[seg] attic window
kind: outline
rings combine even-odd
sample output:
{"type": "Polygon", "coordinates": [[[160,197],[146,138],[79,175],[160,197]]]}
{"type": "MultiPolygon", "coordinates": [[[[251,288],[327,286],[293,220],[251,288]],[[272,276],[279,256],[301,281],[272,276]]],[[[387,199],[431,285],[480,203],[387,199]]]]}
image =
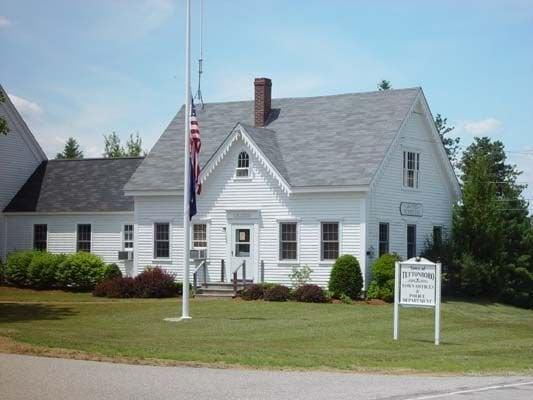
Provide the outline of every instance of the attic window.
{"type": "Polygon", "coordinates": [[[419,187],[420,158],[420,153],[407,151],[404,151],[403,156],[403,183],[404,187],[418,189],[419,187]]]}
{"type": "Polygon", "coordinates": [[[236,177],[243,178],[249,177],[249,156],[247,152],[243,151],[239,153],[236,171],[236,177]]]}

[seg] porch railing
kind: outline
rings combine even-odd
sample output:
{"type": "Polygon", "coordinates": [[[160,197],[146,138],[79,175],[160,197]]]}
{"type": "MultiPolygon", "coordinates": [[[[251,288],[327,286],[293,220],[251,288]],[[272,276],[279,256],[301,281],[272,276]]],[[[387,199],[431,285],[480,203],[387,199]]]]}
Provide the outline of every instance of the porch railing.
{"type": "Polygon", "coordinates": [[[242,276],[243,288],[246,288],[246,262],[244,259],[242,263],[237,267],[233,273],[233,287],[234,297],[238,296],[237,295],[238,287],[238,273],[241,268],[242,270],[242,276]]]}
{"type": "Polygon", "coordinates": [[[197,288],[200,286],[207,286],[207,264],[206,260],[203,260],[196,268],[193,273],[193,291],[196,292],[197,288]],[[199,283],[202,282],[201,284],[199,283]]]}

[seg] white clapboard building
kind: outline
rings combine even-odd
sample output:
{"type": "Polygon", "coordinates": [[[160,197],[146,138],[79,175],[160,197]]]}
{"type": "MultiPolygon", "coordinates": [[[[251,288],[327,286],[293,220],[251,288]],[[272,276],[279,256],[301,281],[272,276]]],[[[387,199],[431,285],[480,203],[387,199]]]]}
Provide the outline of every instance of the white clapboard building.
{"type": "MultiPolygon", "coordinates": [[[[420,88],[302,98],[271,99],[271,80],[259,77],[255,82],[255,100],[209,104],[197,108],[202,140],[201,161],[202,192],[198,199],[198,213],[191,222],[192,272],[205,260],[208,282],[230,281],[233,271],[246,261],[246,279],[290,284],[289,274],[294,265],[308,265],[312,270],[312,282],[326,286],[334,260],[341,254],[352,254],[360,261],[366,283],[370,277],[372,262],[382,253],[395,252],[406,258],[419,254],[430,237],[443,235],[451,224],[452,207],[460,195],[460,188],[437,132],[423,92],[420,88]]],[[[160,266],[181,277],[183,254],[183,145],[184,113],[182,107],[145,159],[43,161],[4,210],[5,230],[3,253],[33,246],[59,252],[88,249],[110,261],[117,261],[119,251],[131,250],[134,260],[119,264],[127,273],[135,274],[150,266],[160,266]]]]}

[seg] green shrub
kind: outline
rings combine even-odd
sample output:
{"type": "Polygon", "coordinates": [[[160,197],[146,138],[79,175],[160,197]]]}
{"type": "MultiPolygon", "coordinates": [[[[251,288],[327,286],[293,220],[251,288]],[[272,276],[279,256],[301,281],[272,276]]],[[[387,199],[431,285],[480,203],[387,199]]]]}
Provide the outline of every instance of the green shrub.
{"type": "Polygon", "coordinates": [[[57,269],[60,263],[65,260],[66,256],[59,254],[54,254],[42,251],[44,252],[37,252],[33,257],[27,271],[27,286],[38,289],[49,289],[57,286],[56,275],[57,269]]]}
{"type": "Polygon", "coordinates": [[[122,273],[119,268],[117,264],[113,263],[106,265],[104,271],[103,276],[103,280],[109,280],[115,278],[122,277],[122,273]]]}
{"type": "Polygon", "coordinates": [[[395,262],[402,260],[397,254],[384,254],[375,262],[372,268],[372,277],[367,294],[367,297],[371,299],[381,299],[388,302],[392,302],[394,298],[394,294],[395,262]]]}
{"type": "Polygon", "coordinates": [[[344,294],[352,299],[356,299],[360,297],[363,284],[363,280],[359,264],[356,258],[351,255],[343,255],[337,259],[331,271],[329,283],[329,291],[332,292],[334,297],[338,298],[344,294]]]}
{"type": "Polygon", "coordinates": [[[56,279],[61,288],[79,290],[91,290],[100,282],[104,279],[106,265],[101,258],[93,254],[86,252],[78,252],[67,256],[63,262],[58,267],[56,273],[56,279]]]}
{"type": "Polygon", "coordinates": [[[27,286],[28,282],[28,269],[31,262],[33,258],[38,252],[25,250],[27,251],[17,251],[9,254],[7,260],[5,271],[5,278],[8,283],[18,286],[27,286]]]}
{"type": "Polygon", "coordinates": [[[310,284],[306,284],[299,287],[294,291],[294,300],[301,302],[317,303],[321,303],[328,302],[324,292],[322,288],[317,285],[310,284]]]}
{"type": "Polygon", "coordinates": [[[288,287],[281,285],[273,285],[265,289],[263,297],[265,301],[275,301],[280,302],[289,300],[290,294],[290,290],[288,287]]]}
{"type": "Polygon", "coordinates": [[[293,288],[297,288],[306,284],[310,281],[310,277],[313,270],[307,265],[299,266],[301,265],[295,265],[292,267],[292,271],[289,275],[289,278],[291,281],[293,288]]]}
{"type": "Polygon", "coordinates": [[[344,294],[342,294],[339,298],[340,301],[345,304],[352,304],[353,302],[353,300],[348,296],[344,294]]]}

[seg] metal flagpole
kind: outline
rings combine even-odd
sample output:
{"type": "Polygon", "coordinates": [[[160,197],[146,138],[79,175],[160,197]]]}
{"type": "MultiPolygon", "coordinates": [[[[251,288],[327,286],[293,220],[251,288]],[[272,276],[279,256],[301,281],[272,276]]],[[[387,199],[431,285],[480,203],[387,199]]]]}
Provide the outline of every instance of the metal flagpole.
{"type": "Polygon", "coordinates": [[[190,0],[186,0],[186,28],[185,79],[185,94],[184,155],[183,216],[183,264],[183,271],[182,306],[182,314],[181,318],[165,318],[165,321],[173,322],[191,319],[189,312],[189,259],[190,225],[189,215],[190,165],[189,143],[190,129],[190,104],[191,100],[190,79],[190,0]]]}
{"type": "Polygon", "coordinates": [[[190,73],[190,0],[186,0],[186,37],[185,70],[185,121],[184,144],[184,180],[183,203],[183,212],[184,246],[183,261],[184,265],[183,272],[182,319],[190,319],[189,310],[189,260],[190,224],[189,213],[190,171],[190,155],[189,151],[190,129],[190,108],[191,104],[190,73]]]}

